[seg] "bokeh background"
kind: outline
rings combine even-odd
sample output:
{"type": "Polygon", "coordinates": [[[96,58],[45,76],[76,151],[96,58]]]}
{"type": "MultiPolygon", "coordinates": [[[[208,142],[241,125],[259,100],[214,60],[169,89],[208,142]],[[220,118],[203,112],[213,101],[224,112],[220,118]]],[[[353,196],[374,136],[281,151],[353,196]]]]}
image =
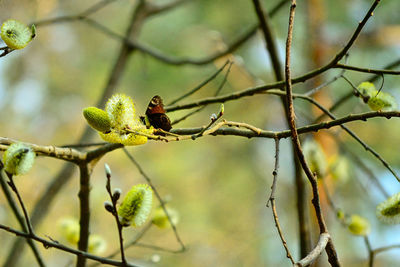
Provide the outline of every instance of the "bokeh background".
{"type": "MultiPolygon", "coordinates": [[[[169,205],[180,213],[178,230],[188,250],[177,254],[136,247],[127,250],[129,261],[146,266],[290,266],[276,231],[270,209],[265,207],[272,180],[274,149],[273,140],[225,136],[206,137],[195,140],[170,143],[150,142],[142,146],[128,148],[155,184],[162,196],[170,199],[169,205]]],[[[0,136],[42,145],[75,144],[87,125],[82,115],[82,109],[96,104],[105,86],[118,53],[121,43],[80,20],[38,27],[37,36],[24,50],[14,52],[0,59],[0,136]]],[[[206,65],[169,65],[136,51],[130,58],[122,77],[114,91],[127,94],[133,98],[137,113],[143,114],[151,97],[160,94],[167,103],[193,88],[212,74],[229,58],[235,61],[222,93],[226,94],[275,81],[262,36],[260,32],[229,56],[206,65]]],[[[256,24],[257,20],[251,1],[235,0],[194,0],[180,7],[148,19],[144,24],[137,40],[172,57],[201,58],[216,52],[256,24]]],[[[325,63],[344,45],[373,1],[359,0],[299,1],[296,16],[293,49],[293,75],[299,75],[325,63]]],[[[379,69],[400,57],[400,1],[382,1],[349,54],[348,64],[379,69]]],[[[375,206],[385,198],[369,181],[357,164],[350,164],[350,178],[344,183],[328,182],[335,203],[349,213],[357,213],[369,219],[372,226],[371,241],[373,248],[400,242],[400,227],[383,225],[375,218],[375,206]]],[[[103,256],[119,247],[113,218],[103,209],[103,202],[108,199],[105,188],[104,163],[108,163],[113,172],[113,186],[121,188],[125,193],[133,184],[144,183],[143,177],[120,149],[104,156],[93,171],[91,203],[92,209],[91,232],[102,235],[109,245],[103,256]]],[[[248,123],[267,130],[284,130],[286,125],[280,98],[262,94],[225,103],[225,119],[248,123]]],[[[290,140],[282,140],[280,166],[276,197],[279,218],[291,251],[298,260],[297,216],[290,140]]],[[[97,1],[15,0],[1,0],[0,5],[0,21],[12,18],[28,23],[60,16],[78,14],[97,1]]],[[[395,118],[352,123],[348,126],[376,150],[398,171],[400,166],[398,154],[400,122],[395,118]]],[[[339,147],[348,148],[373,171],[390,194],[400,190],[399,184],[380,163],[339,129],[333,129],[319,138],[328,159],[347,154],[339,147]]],[[[351,235],[336,219],[322,194],[323,209],[343,266],[367,266],[367,251],[362,238],[351,235]]],[[[56,222],[63,217],[78,217],[78,171],[53,202],[47,215],[36,231],[65,243],[56,222]]],[[[16,180],[29,211],[64,163],[50,158],[38,158],[32,171],[16,180]]],[[[117,0],[89,17],[123,35],[137,0],[117,0]]],[[[271,20],[281,59],[283,63],[289,5],[285,5],[271,20]]],[[[172,249],[180,249],[171,230],[161,230],[153,227],[145,235],[142,242],[172,249]]],[[[342,78],[320,92],[317,98],[327,106],[353,90],[342,78]]],[[[196,127],[208,124],[210,115],[219,111],[219,104],[214,104],[179,124],[175,128],[196,127]]],[[[74,263],[75,257],[53,249],[39,247],[49,266],[66,266],[74,263]]],[[[306,103],[296,99],[295,106],[299,126],[309,123],[320,114],[306,103]]],[[[368,111],[368,107],[354,96],[335,113],[339,116],[368,111]]],[[[399,266],[399,250],[378,254],[375,266],[399,266]]],[[[296,92],[304,92],[338,74],[341,70],[331,70],[318,78],[295,87],[296,92]]],[[[2,194],[0,200],[0,223],[19,227],[2,194]]],[[[222,74],[186,101],[212,96],[223,80],[222,74]]],[[[400,84],[397,76],[385,76],[384,89],[400,100],[400,84]]],[[[4,261],[15,236],[0,231],[1,245],[0,262],[4,261]]],[[[30,250],[25,249],[18,266],[35,266],[34,259],[30,250]]],[[[362,73],[346,72],[346,76],[356,85],[370,77],[362,73]]],[[[126,240],[133,238],[140,230],[125,229],[126,240]]],[[[280,1],[261,1],[267,11],[280,1]]],[[[180,111],[168,114],[173,121],[189,111],[180,111]]],[[[311,209],[310,221],[315,231],[312,236],[317,239],[317,227],[311,209]]],[[[102,141],[94,133],[92,142],[102,141]]],[[[169,1],[150,1],[162,5],[169,1]]],[[[324,258],[319,266],[327,266],[324,258]]]]}

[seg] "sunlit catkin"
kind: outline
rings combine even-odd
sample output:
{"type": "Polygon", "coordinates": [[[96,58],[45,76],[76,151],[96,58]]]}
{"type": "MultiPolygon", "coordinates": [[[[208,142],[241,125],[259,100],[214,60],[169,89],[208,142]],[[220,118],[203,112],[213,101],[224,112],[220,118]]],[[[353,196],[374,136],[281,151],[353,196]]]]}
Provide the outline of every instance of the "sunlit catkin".
{"type": "Polygon", "coordinates": [[[35,158],[35,154],[30,146],[22,143],[12,143],[5,152],[3,156],[4,165],[4,169],[9,173],[13,175],[21,175],[27,173],[32,167],[34,163],[35,158]]]}
{"type": "Polygon", "coordinates": [[[130,191],[127,193],[118,209],[118,213],[120,221],[122,225],[127,226],[131,225],[134,227],[138,227],[142,225],[147,219],[150,213],[152,206],[152,201],[153,195],[152,190],[150,186],[146,184],[140,184],[132,187],[130,191]]]}

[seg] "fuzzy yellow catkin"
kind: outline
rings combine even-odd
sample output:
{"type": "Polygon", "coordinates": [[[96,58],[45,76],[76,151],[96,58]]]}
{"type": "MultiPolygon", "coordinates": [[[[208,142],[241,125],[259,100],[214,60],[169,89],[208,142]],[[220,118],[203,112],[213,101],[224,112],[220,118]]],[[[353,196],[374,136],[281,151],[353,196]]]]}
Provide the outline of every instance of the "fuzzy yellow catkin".
{"type": "Polygon", "coordinates": [[[353,215],[350,217],[350,221],[348,225],[348,228],[351,233],[355,235],[366,236],[370,233],[370,224],[367,219],[358,215],[353,215]]]}
{"type": "Polygon", "coordinates": [[[337,155],[335,156],[334,156],[329,165],[329,167],[330,173],[334,181],[345,184],[350,178],[351,172],[352,172],[352,168],[350,167],[350,163],[348,159],[346,157],[337,155]]]}
{"type": "MultiPolygon", "coordinates": [[[[66,218],[61,218],[58,222],[58,226],[59,230],[62,235],[70,244],[74,245],[78,244],[79,240],[80,232],[80,226],[78,220],[73,218],[69,218],[65,217],[66,218]]],[[[105,239],[101,236],[96,234],[90,234],[88,241],[88,252],[95,254],[100,254],[105,251],[107,247],[107,243],[105,239]]]]}
{"type": "Polygon", "coordinates": [[[361,93],[361,97],[368,97],[370,98],[376,95],[377,91],[374,84],[370,82],[362,82],[357,88],[360,93],[361,93]]]}
{"type": "Polygon", "coordinates": [[[35,158],[35,154],[30,146],[22,143],[12,143],[5,152],[3,156],[4,168],[7,172],[13,175],[19,175],[26,174],[32,167],[34,163],[35,158]]]}
{"type": "MultiPolygon", "coordinates": [[[[152,221],[153,224],[162,229],[165,228],[170,227],[171,225],[168,219],[167,215],[164,211],[162,207],[161,206],[156,209],[155,209],[152,221]]],[[[178,223],[179,219],[179,217],[177,211],[171,208],[167,207],[166,208],[166,209],[170,217],[173,224],[175,225],[178,223]]]]}
{"type": "Polygon", "coordinates": [[[36,33],[31,32],[36,30],[35,29],[34,27],[31,29],[24,24],[16,20],[10,19],[9,19],[2,24],[1,29],[1,37],[8,47],[14,49],[21,49],[25,47],[32,39],[32,35],[33,37],[36,33]]]}
{"type": "Polygon", "coordinates": [[[104,140],[111,143],[120,143],[128,146],[145,144],[147,141],[147,137],[144,135],[151,135],[155,129],[147,129],[146,127],[135,114],[135,110],[133,102],[131,98],[123,94],[115,94],[107,101],[105,109],[111,122],[111,132],[99,132],[100,137],[104,140]]]}
{"type": "Polygon", "coordinates": [[[400,192],[398,193],[393,195],[378,205],[376,210],[376,214],[379,220],[386,223],[391,224],[399,224],[400,222],[400,192]]]}
{"type": "Polygon", "coordinates": [[[111,121],[112,127],[119,130],[123,130],[126,126],[130,124],[135,117],[135,110],[134,105],[132,99],[124,94],[115,94],[107,101],[106,105],[105,110],[108,114],[111,121]]]}
{"type": "Polygon", "coordinates": [[[377,111],[379,110],[383,110],[387,111],[394,110],[397,108],[397,104],[395,98],[389,94],[381,91],[376,90],[376,89],[373,83],[369,82],[362,82],[357,88],[361,95],[360,97],[365,98],[367,99],[367,103],[371,110],[377,111]]]}
{"type": "Polygon", "coordinates": [[[107,247],[107,243],[105,239],[101,236],[96,234],[92,234],[89,236],[88,243],[88,252],[91,253],[95,254],[99,254],[103,253],[106,249],[107,247]]]}
{"type": "Polygon", "coordinates": [[[142,225],[147,219],[150,213],[152,206],[152,201],[153,195],[152,190],[150,186],[146,184],[140,184],[132,187],[130,191],[127,193],[118,209],[119,220],[123,226],[127,226],[131,225],[134,227],[138,227],[142,225]]]}
{"type": "Polygon", "coordinates": [[[368,100],[368,105],[371,109],[375,111],[382,110],[387,111],[394,110],[397,108],[397,104],[394,98],[394,97],[387,93],[383,92],[379,92],[377,91],[375,95],[368,100]]]}
{"type": "Polygon", "coordinates": [[[79,224],[77,220],[73,218],[61,218],[58,222],[59,231],[60,231],[62,235],[69,243],[73,244],[77,244],[79,240],[80,228],[79,224]]]}
{"type": "Polygon", "coordinates": [[[327,169],[327,161],[324,153],[321,146],[315,141],[310,139],[304,142],[303,148],[303,152],[306,160],[310,168],[313,173],[316,173],[318,178],[322,178],[326,175],[327,169]]]}

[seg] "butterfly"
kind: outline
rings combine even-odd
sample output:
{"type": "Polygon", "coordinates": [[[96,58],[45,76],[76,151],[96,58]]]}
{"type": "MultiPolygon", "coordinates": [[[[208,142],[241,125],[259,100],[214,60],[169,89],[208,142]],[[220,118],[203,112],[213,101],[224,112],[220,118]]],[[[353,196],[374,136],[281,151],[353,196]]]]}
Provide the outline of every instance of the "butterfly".
{"type": "Polygon", "coordinates": [[[164,107],[162,99],[159,95],[157,95],[153,97],[149,103],[145,113],[147,117],[142,117],[142,121],[148,126],[150,125],[157,129],[161,129],[165,131],[169,131],[172,128],[170,119],[169,118],[165,113],[164,107]]]}

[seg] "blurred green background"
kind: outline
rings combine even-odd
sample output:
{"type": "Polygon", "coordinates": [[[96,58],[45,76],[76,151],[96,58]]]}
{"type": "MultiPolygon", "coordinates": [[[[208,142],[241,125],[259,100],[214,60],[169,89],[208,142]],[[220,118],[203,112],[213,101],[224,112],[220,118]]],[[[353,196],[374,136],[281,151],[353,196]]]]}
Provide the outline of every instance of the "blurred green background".
{"type": "MultiPolygon", "coordinates": [[[[155,184],[162,196],[170,199],[169,205],[180,212],[178,230],[188,250],[180,255],[137,247],[127,250],[129,261],[146,266],[290,266],[276,231],[270,209],[265,207],[270,192],[274,155],[274,140],[222,136],[173,143],[149,142],[142,146],[128,148],[155,184]],[[154,254],[161,257],[156,263],[154,254]]],[[[0,60],[0,136],[41,145],[61,145],[75,143],[87,125],[82,115],[82,109],[96,104],[106,83],[120,47],[120,42],[79,21],[37,27],[37,36],[25,49],[13,52],[0,60]]],[[[151,18],[144,23],[138,41],[173,57],[201,58],[216,52],[220,47],[230,43],[258,22],[251,1],[235,0],[194,0],[178,8],[151,18]]],[[[313,1],[298,1],[293,46],[293,75],[297,76],[325,63],[344,45],[373,1],[360,0],[348,1],[343,0],[313,1]]],[[[211,75],[225,62],[226,58],[203,66],[184,65],[178,66],[168,65],[136,51],[130,58],[121,80],[114,90],[131,96],[135,103],[137,113],[143,114],[151,97],[160,94],[167,103],[191,89],[211,75]]],[[[400,1],[382,1],[349,54],[348,64],[378,69],[400,57],[400,1]]],[[[113,172],[113,185],[127,192],[132,185],[144,182],[143,178],[120,149],[104,156],[93,171],[91,200],[92,210],[91,232],[102,235],[107,241],[108,248],[105,255],[119,247],[113,218],[103,209],[103,202],[108,199],[105,188],[104,163],[108,163],[113,172]]],[[[385,198],[368,182],[365,174],[353,163],[351,177],[346,184],[336,185],[334,181],[330,185],[336,204],[349,213],[357,213],[368,218],[372,226],[371,240],[373,248],[400,242],[400,226],[382,225],[375,217],[375,206],[385,198]]],[[[234,52],[235,62],[222,93],[230,93],[274,81],[274,77],[261,33],[259,33],[234,52]]],[[[248,123],[267,130],[284,130],[286,126],[280,98],[262,94],[225,103],[225,119],[248,123]]],[[[290,140],[282,140],[279,176],[276,195],[278,215],[292,254],[298,259],[297,216],[290,140]]],[[[15,0],[1,0],[0,5],[0,21],[12,18],[28,23],[65,15],[78,14],[97,1],[15,0]]],[[[398,171],[400,164],[398,155],[400,122],[394,118],[352,123],[348,126],[376,150],[398,171]]],[[[367,266],[367,252],[362,238],[353,236],[339,224],[322,196],[323,209],[343,266],[367,266]]],[[[36,232],[64,242],[56,223],[61,217],[78,217],[78,171],[52,204],[50,211],[36,232]]],[[[38,158],[32,172],[15,180],[29,210],[64,163],[50,158],[38,158]]],[[[123,35],[137,1],[117,0],[89,17],[123,35]]],[[[390,193],[398,193],[400,186],[382,165],[353,140],[337,128],[329,131],[338,135],[342,144],[352,151],[372,169],[390,193]]],[[[285,5],[271,20],[280,54],[283,62],[289,5],[285,5]]],[[[152,228],[143,238],[143,242],[171,249],[180,249],[171,231],[152,228]]],[[[327,106],[352,90],[344,80],[340,79],[322,91],[321,100],[327,106]]],[[[208,124],[210,115],[219,111],[219,104],[214,104],[179,124],[175,128],[196,127],[208,124]]],[[[75,257],[53,249],[47,250],[39,246],[49,266],[64,266],[74,262],[75,257]]],[[[295,106],[299,126],[308,123],[319,114],[306,103],[296,99],[295,106]]],[[[335,113],[339,116],[368,111],[368,107],[354,96],[335,113]]],[[[399,250],[378,254],[375,266],[399,266],[399,250]]],[[[3,196],[0,196],[0,223],[16,227],[17,223],[3,196]]],[[[213,95],[224,78],[220,75],[203,89],[184,101],[189,101],[213,95]]],[[[303,92],[338,74],[341,70],[331,70],[318,79],[293,87],[298,92],[303,92]]],[[[398,76],[385,76],[384,90],[400,100],[398,76]]],[[[0,231],[1,244],[0,262],[4,261],[15,236],[0,231]]],[[[336,140],[325,136],[323,140],[328,159],[342,152],[336,140]]],[[[35,266],[31,250],[26,249],[18,266],[35,266]]],[[[346,76],[356,85],[371,76],[346,71],[346,76]]],[[[315,242],[318,234],[312,209],[309,216],[315,242]]],[[[131,228],[124,231],[127,241],[140,231],[131,228]]],[[[267,11],[280,1],[261,1],[267,11]]],[[[189,111],[180,111],[168,114],[173,121],[189,111]]],[[[169,1],[160,0],[153,3],[162,5],[169,1]]],[[[324,258],[318,266],[328,266],[324,258]]],[[[95,134],[91,141],[102,141],[95,134]]],[[[379,88],[381,79],[374,84],[379,88]]]]}

